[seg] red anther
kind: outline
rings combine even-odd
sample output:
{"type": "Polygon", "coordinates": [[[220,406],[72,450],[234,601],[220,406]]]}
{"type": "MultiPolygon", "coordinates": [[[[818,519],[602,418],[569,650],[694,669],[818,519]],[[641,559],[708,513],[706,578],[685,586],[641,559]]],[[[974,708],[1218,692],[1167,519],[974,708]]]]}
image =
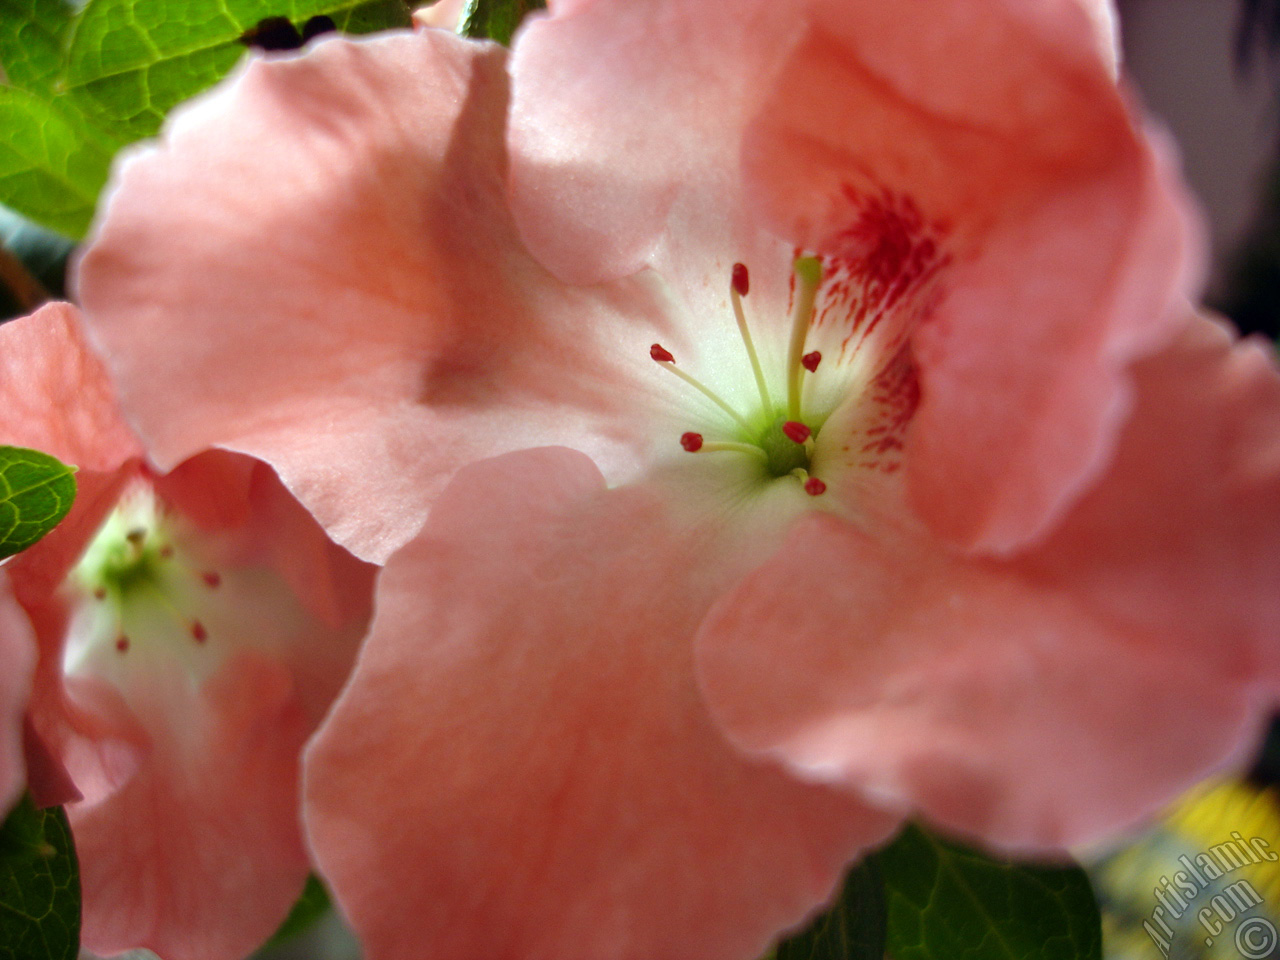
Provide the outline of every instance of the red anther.
{"type": "Polygon", "coordinates": [[[816,370],[822,358],[820,351],[814,351],[804,355],[801,359],[802,366],[808,371],[812,373],[816,370]]]}
{"type": "Polygon", "coordinates": [[[811,437],[811,430],[807,425],[794,421],[787,421],[782,425],[782,430],[785,435],[794,442],[801,445],[811,437]]]}
{"type": "Polygon", "coordinates": [[[743,263],[735,263],[732,269],[732,287],[740,297],[747,297],[749,290],[749,274],[748,269],[743,263]]]}
{"type": "Polygon", "coordinates": [[[192,622],[191,631],[192,635],[196,642],[203,643],[207,640],[207,633],[206,629],[201,622],[197,620],[192,622]]]}
{"type": "Polygon", "coordinates": [[[115,644],[117,651],[123,654],[129,650],[130,642],[127,636],[121,635],[116,640],[115,644]]]}
{"type": "Polygon", "coordinates": [[[805,481],[804,486],[805,492],[812,496],[817,496],[822,494],[827,490],[827,485],[821,480],[815,477],[810,477],[805,481]]]}
{"type": "Polygon", "coordinates": [[[222,580],[220,574],[215,571],[208,571],[201,574],[202,579],[207,586],[215,589],[221,585],[222,580]]]}
{"type": "Polygon", "coordinates": [[[674,362],[674,356],[659,344],[655,343],[650,347],[650,355],[653,360],[660,362],[674,362]]]}
{"type": "Polygon", "coordinates": [[[680,441],[681,445],[686,452],[696,452],[700,450],[703,445],[704,439],[702,435],[695,432],[686,432],[681,436],[680,441]]]}

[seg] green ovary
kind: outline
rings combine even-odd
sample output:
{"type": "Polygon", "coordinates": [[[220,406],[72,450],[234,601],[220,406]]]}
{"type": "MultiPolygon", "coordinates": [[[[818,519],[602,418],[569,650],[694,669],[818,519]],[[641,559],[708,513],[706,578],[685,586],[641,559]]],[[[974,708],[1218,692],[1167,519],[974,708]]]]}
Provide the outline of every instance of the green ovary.
{"type": "Polygon", "coordinates": [[[804,445],[796,443],[783,432],[783,426],[787,418],[779,415],[754,442],[765,452],[767,459],[767,469],[772,476],[778,478],[787,476],[797,469],[809,470],[810,462],[808,451],[804,445]]]}

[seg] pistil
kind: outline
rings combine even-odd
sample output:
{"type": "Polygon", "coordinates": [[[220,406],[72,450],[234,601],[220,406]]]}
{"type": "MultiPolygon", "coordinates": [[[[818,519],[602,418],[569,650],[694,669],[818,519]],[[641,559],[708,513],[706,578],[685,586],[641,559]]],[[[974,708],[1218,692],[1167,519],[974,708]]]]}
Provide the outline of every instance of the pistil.
{"type": "MultiPolygon", "coordinates": [[[[787,363],[787,378],[788,418],[794,421],[802,420],[801,397],[802,372],[808,368],[804,348],[815,305],[817,295],[822,279],[822,263],[815,257],[798,257],[794,264],[794,274],[797,282],[792,317],[792,324],[787,363]]],[[[821,358],[820,352],[813,362],[813,370],[821,358]]]]}

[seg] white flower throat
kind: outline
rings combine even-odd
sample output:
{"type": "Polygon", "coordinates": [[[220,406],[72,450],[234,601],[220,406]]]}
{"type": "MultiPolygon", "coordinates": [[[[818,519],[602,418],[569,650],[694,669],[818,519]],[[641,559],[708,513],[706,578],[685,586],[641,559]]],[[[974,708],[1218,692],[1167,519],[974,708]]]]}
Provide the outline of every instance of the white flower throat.
{"type": "Polygon", "coordinates": [[[750,363],[760,402],[758,409],[744,415],[713,390],[677,366],[675,357],[659,344],[652,344],[649,355],[658,365],[696,389],[727,414],[737,429],[726,436],[705,436],[702,432],[686,431],[679,439],[685,452],[703,454],[730,453],[758,458],[767,473],[774,478],[793,477],[810,496],[821,496],[827,489],[826,482],[810,473],[814,442],[827,415],[805,410],[805,376],[816,372],[823,358],[819,351],[805,351],[806,343],[823,274],[821,260],[804,255],[793,262],[795,285],[785,373],[785,396],[773,398],[749,328],[743,303],[750,290],[749,270],[743,263],[734,264],[729,291],[738,330],[750,363]]]}
{"type": "Polygon", "coordinates": [[[125,679],[139,668],[178,664],[193,683],[209,676],[232,652],[245,646],[272,647],[295,629],[304,616],[289,587],[272,571],[234,561],[237,534],[206,531],[169,507],[157,494],[149,480],[139,478],[126,490],[64,582],[63,591],[70,613],[63,664],[64,674],[84,673],[125,679]]]}

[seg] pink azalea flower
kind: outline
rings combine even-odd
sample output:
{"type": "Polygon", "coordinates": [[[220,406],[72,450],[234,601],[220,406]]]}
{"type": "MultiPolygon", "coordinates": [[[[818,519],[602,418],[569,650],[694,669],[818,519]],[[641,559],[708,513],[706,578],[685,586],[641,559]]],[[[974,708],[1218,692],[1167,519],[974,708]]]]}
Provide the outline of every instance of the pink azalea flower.
{"type": "MultiPolygon", "coordinates": [[[[41,804],[67,802],[82,873],[84,945],[104,954],[142,945],[175,960],[239,960],[269,936],[291,907],[309,870],[298,823],[298,771],[301,748],[345,678],[368,616],[372,569],[332,544],[265,465],[238,454],[204,451],[162,476],[146,466],[141,446],[121,418],[105,370],[86,345],[75,308],[55,303],[0,328],[0,441],[39,448],[79,466],[77,503],[60,528],[6,566],[0,585],[0,638],[37,663],[29,701],[26,760],[30,789],[41,804]]],[[[9,797],[22,764],[6,740],[3,771],[9,797]]],[[[17,697],[6,689],[3,706],[11,725],[17,697]]]]}
{"type": "Polygon", "coordinates": [[[374,625],[353,678],[307,756],[307,828],[319,861],[372,957],[740,958],[754,956],[827,899],[846,864],[911,814],[1010,850],[1047,851],[1108,834],[1139,819],[1210,768],[1242,759],[1276,690],[1280,605],[1269,579],[1280,556],[1280,379],[1267,352],[1190,313],[1199,237],[1161,147],[1137,125],[1117,84],[1109,7],[1103,3],[918,0],[910,7],[852,0],[625,3],[564,0],[517,40],[509,85],[505,53],[432,31],[359,42],[322,41],[302,57],[258,62],[172,120],[164,141],[126,160],[79,275],[79,291],[142,434],[164,467],[212,444],[264,458],[337,539],[365,558],[384,562],[374,625]]]}

